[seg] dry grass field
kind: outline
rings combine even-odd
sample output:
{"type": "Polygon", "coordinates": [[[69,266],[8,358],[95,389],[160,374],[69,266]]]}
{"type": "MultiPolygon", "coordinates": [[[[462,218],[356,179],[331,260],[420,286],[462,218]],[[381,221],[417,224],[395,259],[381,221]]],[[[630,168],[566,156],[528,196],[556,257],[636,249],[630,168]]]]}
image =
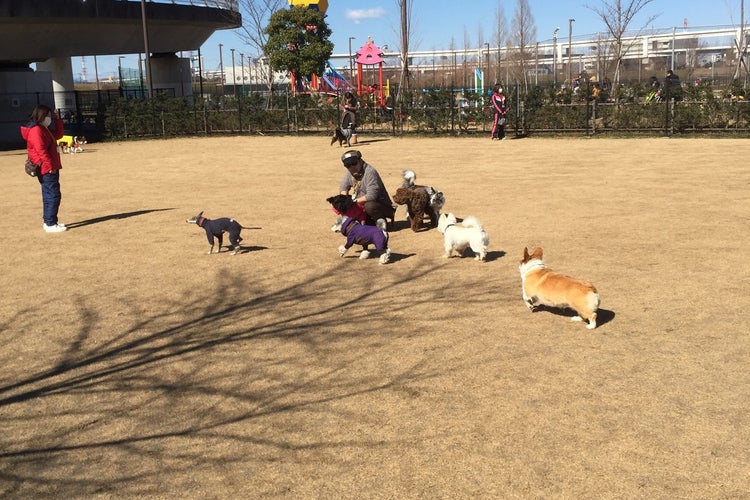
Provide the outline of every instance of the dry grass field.
{"type": "Polygon", "coordinates": [[[486,138],[362,138],[358,147],[394,192],[404,168],[414,168],[420,181],[446,192],[445,212],[479,217],[491,237],[488,261],[442,257],[442,235],[434,229],[412,233],[400,208],[391,238],[393,261],[385,266],[336,253],[344,237],[329,230],[334,216],[324,198],[336,193],[342,169],[339,148],[323,137],[242,137],[89,144],[82,154],[63,156],[61,221],[71,229],[59,235],[42,232],[40,187],[21,170],[26,151],[0,151],[0,211],[3,215],[0,333],[0,497],[7,498],[602,498],[750,498],[750,253],[750,141],[729,139],[523,139],[495,143],[486,138]],[[518,266],[524,247],[543,246],[549,267],[594,282],[602,296],[599,328],[590,331],[560,311],[530,312],[522,302],[518,266]],[[209,255],[204,232],[184,220],[203,209],[208,218],[228,216],[263,230],[244,231],[243,252],[209,255]]]}

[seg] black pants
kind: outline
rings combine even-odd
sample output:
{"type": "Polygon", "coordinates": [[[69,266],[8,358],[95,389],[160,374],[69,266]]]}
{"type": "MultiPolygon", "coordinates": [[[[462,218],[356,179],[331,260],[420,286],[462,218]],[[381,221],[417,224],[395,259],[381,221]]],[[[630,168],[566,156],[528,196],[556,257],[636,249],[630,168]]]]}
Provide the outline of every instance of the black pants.
{"type": "Polygon", "coordinates": [[[395,210],[392,205],[388,205],[375,201],[366,201],[364,206],[367,216],[366,224],[371,225],[375,225],[375,222],[380,218],[393,221],[395,214],[395,210]]]}

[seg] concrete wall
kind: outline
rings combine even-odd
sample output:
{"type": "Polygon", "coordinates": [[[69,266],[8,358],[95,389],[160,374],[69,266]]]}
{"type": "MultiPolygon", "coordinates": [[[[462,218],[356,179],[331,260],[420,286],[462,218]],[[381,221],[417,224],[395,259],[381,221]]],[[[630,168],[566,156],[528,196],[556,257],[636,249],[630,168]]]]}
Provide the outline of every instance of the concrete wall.
{"type": "Polygon", "coordinates": [[[34,71],[30,68],[0,69],[0,88],[10,90],[0,94],[0,149],[8,149],[25,148],[25,143],[21,137],[19,129],[22,124],[26,122],[36,105],[42,103],[51,107],[55,106],[52,79],[51,73],[46,71],[34,71]]]}

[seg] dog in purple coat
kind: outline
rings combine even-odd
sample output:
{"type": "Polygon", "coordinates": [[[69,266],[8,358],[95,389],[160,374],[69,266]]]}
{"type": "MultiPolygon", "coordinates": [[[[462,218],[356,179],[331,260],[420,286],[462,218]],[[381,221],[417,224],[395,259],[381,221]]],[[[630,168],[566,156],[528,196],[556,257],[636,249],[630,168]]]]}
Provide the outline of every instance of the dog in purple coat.
{"type": "Polygon", "coordinates": [[[242,229],[261,229],[258,227],[245,227],[235,220],[230,218],[225,217],[214,219],[209,219],[202,216],[203,210],[199,214],[186,220],[187,223],[195,224],[204,229],[210,246],[208,254],[212,254],[214,249],[214,239],[217,240],[218,245],[216,254],[220,252],[223,241],[223,234],[225,231],[229,235],[231,255],[235,255],[241,249],[240,244],[242,238],[240,235],[242,229]]]}
{"type": "Polygon", "coordinates": [[[363,246],[359,258],[364,260],[370,256],[369,245],[374,245],[375,249],[379,252],[379,263],[382,264],[389,262],[391,252],[388,246],[389,235],[386,229],[386,221],[383,219],[378,219],[375,226],[366,225],[361,223],[356,218],[341,216],[337,218],[332,230],[340,233],[347,238],[346,244],[339,246],[339,254],[343,257],[348,250],[355,244],[363,246]]]}

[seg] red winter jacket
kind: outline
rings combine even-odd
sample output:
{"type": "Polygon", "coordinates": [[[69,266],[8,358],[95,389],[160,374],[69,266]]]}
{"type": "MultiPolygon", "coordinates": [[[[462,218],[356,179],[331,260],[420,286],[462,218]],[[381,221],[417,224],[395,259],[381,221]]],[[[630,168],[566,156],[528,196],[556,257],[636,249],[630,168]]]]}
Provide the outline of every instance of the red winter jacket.
{"type": "Polygon", "coordinates": [[[27,150],[30,160],[36,164],[41,165],[41,176],[62,169],[60,155],[57,148],[57,140],[61,139],[64,134],[64,125],[61,119],[55,117],[55,125],[54,129],[48,129],[43,126],[32,123],[21,126],[21,135],[27,143],[27,150]]]}

